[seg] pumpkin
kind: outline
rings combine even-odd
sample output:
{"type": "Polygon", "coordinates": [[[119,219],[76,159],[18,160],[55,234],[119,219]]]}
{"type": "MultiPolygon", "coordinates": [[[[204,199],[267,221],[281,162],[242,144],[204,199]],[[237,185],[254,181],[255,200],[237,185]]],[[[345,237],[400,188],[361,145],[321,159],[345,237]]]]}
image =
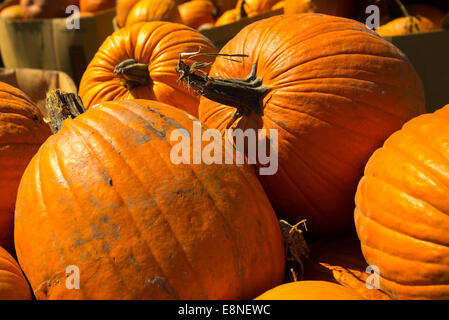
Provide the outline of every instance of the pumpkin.
{"type": "Polygon", "coordinates": [[[120,27],[124,27],[126,23],[126,19],[127,19],[129,13],[132,9],[140,0],[117,0],[116,13],[116,17],[118,26],[120,27]]]}
{"type": "Polygon", "coordinates": [[[125,26],[130,26],[139,22],[158,21],[166,21],[182,23],[182,19],[179,13],[178,6],[178,2],[175,0],[141,0],[133,6],[127,17],[125,26]]]}
{"type": "Polygon", "coordinates": [[[89,12],[94,13],[109,9],[114,8],[116,4],[116,0],[80,0],[80,11],[83,12],[89,12]]]}
{"type": "Polygon", "coordinates": [[[4,248],[0,247],[0,300],[32,300],[32,296],[31,289],[25,277],[24,276],[20,267],[16,261],[4,248]]]}
{"type": "Polygon", "coordinates": [[[217,20],[215,24],[216,27],[229,24],[237,21],[239,12],[238,9],[232,9],[223,13],[217,20]]]}
{"type": "Polygon", "coordinates": [[[320,13],[343,17],[352,17],[354,13],[354,9],[356,8],[356,4],[355,0],[341,0],[337,1],[333,0],[285,0],[284,10],[285,14],[312,13],[320,13]]]}
{"type": "Polygon", "coordinates": [[[225,12],[232,9],[235,9],[239,0],[211,0],[216,8],[217,9],[217,13],[218,15],[222,15],[225,12]]]}
{"type": "Polygon", "coordinates": [[[192,77],[184,75],[183,79],[202,96],[199,108],[199,119],[209,127],[219,129],[224,136],[226,129],[265,129],[268,136],[270,128],[278,132],[277,147],[278,171],[273,175],[259,175],[278,217],[294,222],[306,219],[310,236],[338,234],[353,230],[354,226],[352,214],[357,184],[363,174],[363,169],[370,156],[385,140],[389,135],[401,127],[403,123],[425,111],[423,88],[417,73],[403,53],[360,23],[349,19],[319,14],[303,14],[299,15],[280,15],[256,22],[246,27],[224,46],[220,53],[224,55],[235,54],[249,56],[245,58],[226,59],[217,57],[207,77],[197,74],[192,77]]]}
{"type": "Polygon", "coordinates": [[[416,33],[429,32],[435,30],[440,29],[441,20],[444,18],[444,12],[436,7],[428,5],[414,4],[412,5],[407,5],[406,8],[407,12],[410,16],[399,17],[381,26],[376,31],[379,35],[384,37],[389,36],[395,36],[416,33]]]}
{"type": "Polygon", "coordinates": [[[79,1],[75,0],[20,0],[20,4],[25,18],[30,19],[38,19],[51,18],[62,17],[66,16],[66,8],[71,5],[79,5],[79,1]]]}
{"type": "Polygon", "coordinates": [[[285,3],[285,1],[280,1],[275,4],[273,6],[271,9],[271,10],[275,10],[284,9],[285,3]]]}
{"type": "Polygon", "coordinates": [[[178,9],[184,24],[194,29],[198,29],[200,27],[205,24],[215,24],[214,16],[216,15],[216,11],[215,7],[211,1],[207,0],[194,0],[185,3],[178,6],[178,9]]]}
{"type": "Polygon", "coordinates": [[[378,288],[375,287],[376,283],[369,278],[372,274],[371,270],[366,271],[368,266],[362,254],[359,239],[355,236],[342,238],[322,239],[311,244],[310,249],[309,260],[305,260],[305,270],[303,280],[324,281],[333,282],[342,285],[355,291],[365,299],[376,300],[390,300],[389,296],[378,288]]]}
{"type": "Polygon", "coordinates": [[[237,3],[237,7],[240,11],[240,15],[242,16],[246,16],[250,17],[254,16],[270,11],[271,9],[279,0],[240,0],[238,4],[237,3]],[[242,3],[243,1],[243,5],[242,7],[242,3]]]}
{"type": "Polygon", "coordinates": [[[20,0],[6,0],[0,3],[0,12],[1,12],[5,9],[11,6],[20,5],[20,0]]]}
{"type": "Polygon", "coordinates": [[[286,283],[269,290],[258,297],[254,300],[365,300],[351,289],[345,287],[331,282],[321,281],[297,281],[295,282],[286,283]]]}
{"type": "Polygon", "coordinates": [[[380,276],[380,288],[395,299],[449,299],[449,215],[448,189],[449,181],[449,155],[447,146],[449,141],[449,105],[431,114],[425,114],[408,121],[402,129],[394,133],[385,141],[384,145],[373,154],[366,166],[365,173],[358,186],[356,197],[355,219],[357,232],[361,243],[363,255],[368,263],[378,267],[380,276]]]}
{"type": "Polygon", "coordinates": [[[22,19],[24,18],[21,6],[19,5],[14,5],[7,7],[1,11],[0,12],[0,17],[4,19],[22,19]]]}
{"type": "Polygon", "coordinates": [[[50,129],[44,122],[40,111],[21,90],[0,81],[0,245],[12,253],[13,249],[13,230],[15,201],[20,179],[27,165],[40,146],[46,139],[51,134],[50,129]]]}
{"type": "MultiPolygon", "coordinates": [[[[62,121],[62,128],[44,143],[25,171],[18,193],[15,233],[17,257],[38,299],[252,299],[266,290],[282,283],[284,272],[284,251],[281,231],[274,212],[251,167],[223,164],[174,164],[171,160],[174,143],[170,137],[176,128],[184,131],[192,137],[196,129],[200,135],[205,130],[197,120],[179,109],[151,100],[102,102],[74,119],[62,121]],[[80,273],[80,290],[66,290],[66,266],[78,266],[80,273]]],[[[188,138],[189,154],[193,156],[192,138],[188,138]]]]}
{"type": "Polygon", "coordinates": [[[196,51],[200,47],[203,52],[216,52],[214,46],[206,37],[184,25],[166,22],[150,22],[134,25],[129,28],[124,28],[113,33],[102,45],[88,66],[80,82],[79,94],[83,101],[84,105],[88,108],[102,101],[138,98],[157,100],[180,108],[196,116],[198,112],[199,98],[191,95],[188,88],[181,87],[177,84],[178,76],[175,71],[180,53],[186,50],[196,51]],[[134,59],[131,63],[128,59],[134,59]]]}

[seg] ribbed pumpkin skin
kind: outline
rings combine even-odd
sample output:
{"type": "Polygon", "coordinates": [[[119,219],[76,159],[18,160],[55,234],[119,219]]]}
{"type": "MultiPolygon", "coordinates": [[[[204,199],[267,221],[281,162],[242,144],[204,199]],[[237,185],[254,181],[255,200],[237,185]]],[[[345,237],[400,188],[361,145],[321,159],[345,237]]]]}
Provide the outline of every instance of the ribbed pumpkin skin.
{"type": "Polygon", "coordinates": [[[51,133],[49,127],[44,123],[39,109],[19,90],[7,84],[0,82],[0,245],[10,251],[13,250],[13,234],[14,212],[17,191],[21,177],[28,163],[37,151],[39,147],[51,133]]]}
{"type": "Polygon", "coordinates": [[[337,1],[333,0],[285,0],[284,10],[285,14],[313,13],[320,13],[349,18],[354,14],[356,6],[356,1],[352,0],[341,0],[337,1]]]}
{"type": "Polygon", "coordinates": [[[83,12],[89,12],[94,13],[109,9],[114,8],[116,4],[116,0],[80,0],[80,10],[83,12]]]}
{"type": "Polygon", "coordinates": [[[132,9],[140,0],[117,0],[117,4],[116,8],[117,14],[116,13],[117,22],[120,27],[124,27],[126,23],[126,19],[127,19],[129,13],[132,9]]]}
{"type": "Polygon", "coordinates": [[[173,128],[186,128],[192,136],[193,117],[173,107],[147,100],[100,103],[74,120],[64,120],[62,130],[48,139],[29,165],[21,182],[16,213],[15,241],[18,259],[38,299],[251,299],[264,291],[281,283],[284,275],[284,258],[283,241],[276,217],[252,169],[246,166],[224,165],[175,165],[169,160],[172,144],[168,139],[173,128]],[[80,268],[80,290],[67,290],[65,286],[65,270],[71,264],[80,268]]]}
{"type": "Polygon", "coordinates": [[[137,23],[141,22],[158,21],[167,21],[181,23],[182,21],[181,17],[178,10],[178,5],[179,1],[173,0],[141,0],[140,2],[136,3],[130,11],[127,17],[125,26],[130,26],[137,23]]]}
{"type": "Polygon", "coordinates": [[[181,51],[196,51],[200,46],[203,52],[216,52],[215,47],[206,37],[186,26],[179,24],[164,22],[149,22],[118,30],[105,40],[88,66],[81,80],[79,94],[86,108],[90,107],[102,101],[123,100],[135,98],[155,100],[178,107],[197,117],[198,111],[199,97],[192,96],[188,89],[178,85],[178,76],[175,71],[181,51]],[[114,69],[121,62],[131,57],[141,63],[147,63],[150,76],[150,81],[148,85],[139,86],[130,91],[120,84],[120,79],[114,77],[114,69]]]}
{"type": "Polygon", "coordinates": [[[257,76],[270,90],[263,100],[263,117],[252,113],[249,117],[244,116],[231,124],[236,109],[202,98],[199,109],[200,120],[211,128],[219,128],[223,134],[227,126],[244,129],[251,128],[278,129],[279,139],[279,168],[274,176],[259,176],[277,214],[293,222],[306,218],[310,233],[327,235],[345,232],[354,226],[352,213],[354,206],[354,196],[366,162],[374,151],[379,148],[388,136],[413,117],[425,111],[422,85],[414,69],[404,55],[395,47],[368,30],[363,24],[348,19],[317,14],[278,16],[257,22],[245,28],[220,51],[226,54],[245,54],[250,56],[237,63],[224,59],[217,59],[211,69],[209,76],[225,78],[246,78],[257,60],[257,76]]]}
{"type": "Polygon", "coordinates": [[[208,0],[195,0],[184,3],[178,6],[178,9],[184,24],[194,29],[198,29],[202,25],[208,23],[214,24],[215,22],[213,16],[216,10],[212,2],[208,0]]]}
{"type": "Polygon", "coordinates": [[[284,284],[270,290],[259,296],[254,300],[365,300],[353,290],[331,282],[321,281],[298,281],[284,284]]]}
{"type": "Polygon", "coordinates": [[[18,264],[15,260],[4,248],[0,247],[0,300],[31,300],[32,298],[31,289],[21,270],[20,266],[18,264]]]}
{"type": "Polygon", "coordinates": [[[433,114],[422,115],[405,124],[403,128],[387,139],[383,147],[377,150],[370,159],[365,169],[365,175],[361,180],[357,190],[355,216],[356,226],[365,259],[370,264],[377,265],[381,276],[381,289],[395,299],[449,299],[449,186],[449,154],[448,150],[449,134],[449,105],[433,114]]]}

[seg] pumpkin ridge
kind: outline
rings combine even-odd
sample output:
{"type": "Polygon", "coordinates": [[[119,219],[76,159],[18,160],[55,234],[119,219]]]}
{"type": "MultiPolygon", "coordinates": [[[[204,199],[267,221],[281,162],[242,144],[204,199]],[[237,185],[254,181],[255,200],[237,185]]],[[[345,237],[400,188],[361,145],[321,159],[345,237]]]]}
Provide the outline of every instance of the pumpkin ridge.
{"type": "MultiPolygon", "coordinates": [[[[152,249],[143,235],[145,232],[139,229],[139,225],[132,212],[128,209],[126,209],[127,216],[131,219],[133,223],[134,229],[137,233],[140,240],[143,246],[147,248],[153,259],[156,263],[165,281],[169,283],[166,273],[163,269],[152,249]]],[[[118,159],[119,157],[123,165],[129,168],[128,172],[132,174],[135,178],[134,180],[139,184],[147,195],[151,197],[151,196],[146,189],[143,183],[134,171],[121,154],[122,153],[117,152],[116,146],[111,143],[111,148],[110,152],[116,153],[118,159]]],[[[82,141],[96,160],[101,166],[103,163],[96,154],[93,149],[87,141],[83,135],[78,130],[76,135],[81,137],[82,141]]],[[[109,141],[96,129],[86,124],[83,124],[88,128],[96,133],[97,139],[102,140],[105,142],[109,141]]],[[[117,190],[117,189],[112,185],[114,191],[124,204],[129,203],[124,198],[117,190]]],[[[158,218],[160,217],[166,221],[167,225],[169,225],[171,230],[170,225],[163,215],[158,205],[157,207],[159,213],[158,218]]],[[[120,282],[126,287],[127,287],[122,276],[119,276],[120,282]]],[[[116,269],[115,263],[112,263],[113,268],[116,269]]],[[[121,165],[122,170],[125,168],[121,165]]],[[[74,126],[71,126],[72,131],[74,126]]],[[[120,275],[121,273],[119,270],[118,272],[120,275]]],[[[172,286],[169,284],[170,288],[172,286]]]]}

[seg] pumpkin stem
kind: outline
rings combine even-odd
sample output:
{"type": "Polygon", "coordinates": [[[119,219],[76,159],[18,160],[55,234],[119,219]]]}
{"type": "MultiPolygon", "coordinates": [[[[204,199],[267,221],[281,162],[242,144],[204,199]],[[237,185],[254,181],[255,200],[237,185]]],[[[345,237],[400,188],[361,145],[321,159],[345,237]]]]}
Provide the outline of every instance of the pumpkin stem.
{"type": "MultiPolygon", "coordinates": [[[[179,76],[179,80],[188,88],[192,87],[196,93],[201,95],[211,100],[225,105],[237,108],[234,118],[237,118],[243,115],[248,116],[253,112],[260,116],[263,116],[263,107],[262,100],[271,88],[263,85],[261,79],[257,78],[257,64],[254,63],[252,70],[248,77],[243,79],[228,79],[209,77],[201,68],[209,64],[202,62],[195,62],[190,66],[182,60],[181,55],[176,70],[179,76]],[[200,74],[194,73],[199,72],[200,74]]],[[[228,55],[231,56],[243,56],[241,55],[228,55]]]]}
{"type": "Polygon", "coordinates": [[[73,93],[67,93],[62,91],[58,89],[54,89],[49,92],[46,97],[46,109],[49,115],[43,120],[48,123],[49,123],[53,133],[57,133],[62,127],[62,122],[66,119],[71,118],[71,119],[75,118],[86,111],[82,102],[81,98],[77,95],[73,93]]]}
{"type": "Polygon", "coordinates": [[[286,281],[293,281],[302,280],[304,271],[303,259],[309,259],[309,248],[304,238],[303,231],[299,227],[301,224],[306,232],[307,231],[306,220],[303,220],[294,225],[291,224],[284,220],[279,220],[279,222],[284,241],[286,256],[286,268],[287,272],[286,274],[287,278],[286,281]]]}
{"type": "Polygon", "coordinates": [[[241,2],[237,17],[237,21],[242,19],[248,17],[248,15],[244,7],[245,3],[245,0],[241,1],[241,2]]]}
{"type": "Polygon", "coordinates": [[[395,0],[400,9],[404,16],[405,17],[407,17],[410,21],[410,33],[419,32],[419,28],[418,27],[415,23],[413,19],[413,16],[410,15],[408,11],[404,5],[401,1],[402,0],[395,0]]]}
{"type": "Polygon", "coordinates": [[[130,91],[135,88],[142,85],[149,85],[150,81],[150,77],[148,69],[148,64],[144,63],[139,63],[134,59],[128,59],[123,61],[116,66],[114,70],[114,77],[121,79],[121,85],[125,86],[129,92],[130,91]]]}

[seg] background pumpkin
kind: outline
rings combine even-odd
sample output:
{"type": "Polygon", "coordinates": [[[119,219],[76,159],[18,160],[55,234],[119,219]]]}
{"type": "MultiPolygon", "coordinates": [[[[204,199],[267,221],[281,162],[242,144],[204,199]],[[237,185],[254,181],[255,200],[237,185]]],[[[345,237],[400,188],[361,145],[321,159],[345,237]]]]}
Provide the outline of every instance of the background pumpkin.
{"type": "Polygon", "coordinates": [[[216,27],[229,24],[234,22],[237,21],[239,12],[238,9],[232,9],[223,13],[217,20],[215,24],[216,27]]]}
{"type": "Polygon", "coordinates": [[[241,7],[241,2],[244,1],[243,8],[246,14],[244,16],[252,17],[269,11],[271,10],[271,8],[280,0],[240,0],[238,4],[237,3],[237,8],[240,9],[241,7]]]}
{"type": "Polygon", "coordinates": [[[182,19],[182,23],[194,29],[197,29],[201,26],[208,23],[214,24],[215,22],[214,16],[215,16],[217,12],[215,7],[211,1],[207,0],[193,0],[177,6],[182,19]]]}
{"type": "MultiPolygon", "coordinates": [[[[318,14],[278,16],[259,21],[246,27],[221,50],[221,54],[238,54],[249,55],[239,63],[219,58],[213,64],[209,76],[227,79],[247,78],[256,62],[255,76],[262,83],[257,87],[252,83],[236,91],[234,86],[227,87],[226,102],[214,102],[202,96],[199,109],[200,120],[211,128],[218,128],[223,134],[226,128],[279,130],[278,172],[271,176],[259,176],[278,215],[293,223],[306,218],[310,235],[345,233],[354,227],[352,212],[357,184],[363,174],[363,168],[374,150],[381,146],[385,139],[411,118],[425,111],[423,89],[415,70],[405,56],[394,46],[367,29],[363,24],[348,19],[318,14]],[[243,113],[235,119],[236,107],[227,106],[232,102],[243,113]]],[[[213,82],[208,82],[208,89],[214,90],[213,82]]]]}
{"type": "Polygon", "coordinates": [[[236,8],[238,1],[239,0],[212,0],[212,1],[217,9],[217,14],[220,15],[229,10],[236,8]]]}
{"type": "Polygon", "coordinates": [[[345,287],[331,282],[321,281],[297,281],[284,284],[281,285],[268,291],[256,298],[256,300],[363,300],[363,298],[354,291],[345,287]]]}
{"type": "Polygon", "coordinates": [[[356,5],[356,1],[352,0],[341,0],[337,1],[333,0],[285,0],[284,9],[285,14],[313,13],[320,13],[349,18],[353,16],[355,12],[356,5]]]}
{"type": "Polygon", "coordinates": [[[37,19],[62,17],[66,16],[66,10],[67,6],[72,5],[79,5],[79,0],[20,0],[20,4],[25,18],[30,19],[37,19]]]}
{"type": "Polygon", "coordinates": [[[127,19],[129,13],[134,6],[136,4],[141,0],[117,0],[116,13],[117,24],[121,27],[124,27],[126,23],[126,19],[127,19]]]}
{"type": "Polygon", "coordinates": [[[119,100],[134,98],[140,98],[156,100],[178,107],[196,116],[199,103],[199,97],[193,97],[187,88],[183,88],[178,85],[178,76],[175,71],[180,53],[184,51],[195,51],[201,48],[205,52],[216,52],[215,48],[209,40],[199,33],[184,25],[165,22],[149,22],[122,29],[112,34],[102,45],[88,66],[81,80],[79,94],[87,108],[102,101],[119,100]],[[147,68],[137,65],[127,68],[128,72],[138,75],[142,84],[133,84],[129,89],[122,85],[123,78],[114,77],[114,71],[119,64],[128,59],[135,59],[138,63],[148,64],[147,68]]]}
{"type": "Polygon", "coordinates": [[[38,108],[19,90],[5,83],[0,82],[0,246],[2,246],[11,252],[13,251],[13,234],[14,212],[17,191],[21,177],[27,165],[40,146],[51,133],[49,128],[43,121],[42,116],[38,108]]]}
{"type": "Polygon", "coordinates": [[[396,132],[385,141],[384,145],[373,154],[365,168],[365,174],[358,186],[356,198],[355,221],[364,256],[367,262],[379,268],[381,289],[396,299],[449,299],[449,223],[448,187],[449,183],[449,155],[447,146],[449,141],[449,105],[433,114],[422,115],[406,123],[402,129],[396,132]]]}
{"type": "MultiPolygon", "coordinates": [[[[17,257],[38,299],[251,299],[264,291],[281,283],[284,275],[284,253],[282,236],[276,217],[252,169],[246,166],[206,164],[175,165],[170,160],[173,143],[168,140],[174,129],[185,129],[192,135],[192,127],[195,119],[179,109],[149,100],[106,102],[95,106],[75,119],[67,119],[58,133],[50,137],[30,163],[22,179],[17,201],[15,234],[17,257]],[[68,265],[77,265],[80,270],[80,290],[67,290],[65,286],[65,270],[68,265]]],[[[190,140],[190,156],[193,150],[190,140]]]]}
{"type": "Polygon", "coordinates": [[[182,20],[178,10],[178,4],[181,2],[178,0],[141,0],[134,5],[130,11],[127,17],[125,26],[130,26],[137,23],[141,22],[158,21],[166,21],[182,23],[182,20]]]}
{"type": "Polygon", "coordinates": [[[0,247],[0,300],[31,300],[32,296],[31,289],[27,281],[24,276],[20,267],[13,257],[7,252],[4,248],[0,247]]]}
{"type": "Polygon", "coordinates": [[[23,19],[24,17],[21,6],[19,5],[11,5],[13,6],[9,6],[0,11],[0,17],[4,19],[23,19]]]}
{"type": "Polygon", "coordinates": [[[116,4],[116,0],[80,0],[80,11],[85,12],[89,12],[94,13],[109,9],[114,8],[116,4]]]}

